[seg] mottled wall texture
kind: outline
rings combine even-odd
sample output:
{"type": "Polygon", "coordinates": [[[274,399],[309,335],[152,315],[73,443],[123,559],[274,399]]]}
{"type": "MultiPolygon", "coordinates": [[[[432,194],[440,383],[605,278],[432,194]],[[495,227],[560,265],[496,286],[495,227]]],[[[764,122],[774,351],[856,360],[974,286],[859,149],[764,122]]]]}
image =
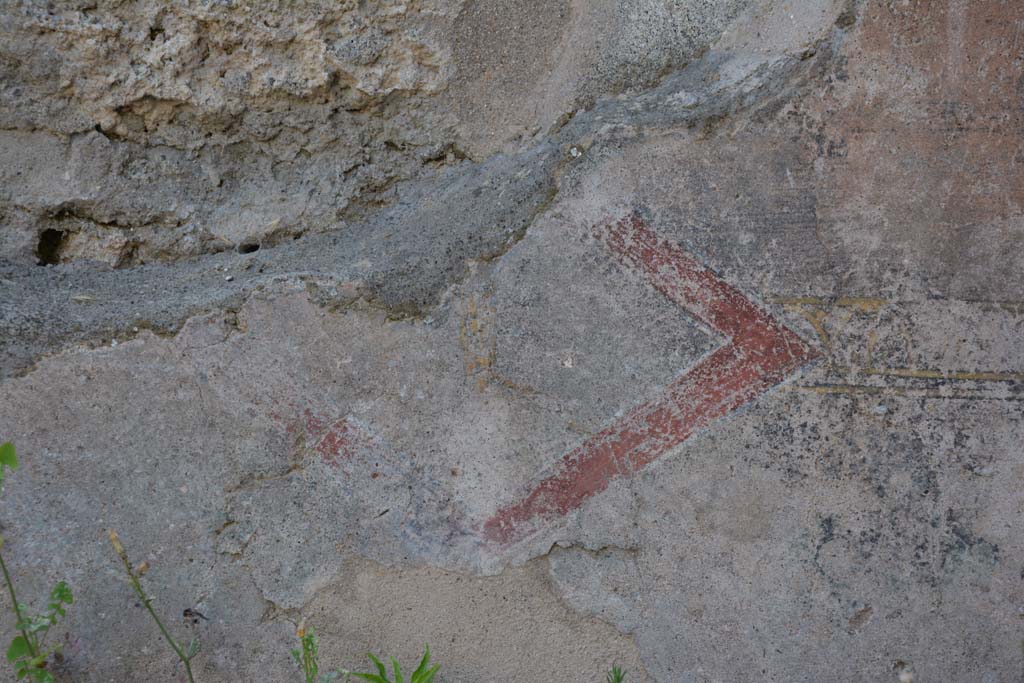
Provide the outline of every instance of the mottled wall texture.
{"type": "Polygon", "coordinates": [[[1016,0],[11,0],[0,3],[0,439],[17,443],[23,467],[8,479],[0,507],[4,554],[25,599],[66,578],[75,591],[58,682],[182,681],[182,672],[120,577],[105,531],[116,527],[133,556],[153,566],[145,579],[176,633],[202,638],[196,677],[205,682],[298,680],[288,654],[299,619],[318,629],[325,666],[361,667],[368,648],[412,660],[429,641],[444,682],[599,681],[613,661],[629,669],[629,683],[888,681],[1018,683],[1024,674],[1024,6],[1016,0]],[[178,617],[188,607],[209,617],[197,625],[178,617]]]}

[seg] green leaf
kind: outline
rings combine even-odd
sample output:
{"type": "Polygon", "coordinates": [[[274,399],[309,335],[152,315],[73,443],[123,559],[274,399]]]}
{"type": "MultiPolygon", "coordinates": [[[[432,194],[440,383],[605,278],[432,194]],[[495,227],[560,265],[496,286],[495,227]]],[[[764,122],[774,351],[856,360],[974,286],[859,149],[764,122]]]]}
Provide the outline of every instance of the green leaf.
{"type": "Polygon", "coordinates": [[[441,666],[442,665],[438,664],[432,667],[424,673],[420,681],[416,683],[431,683],[441,666]]]}
{"type": "Polygon", "coordinates": [[[53,675],[45,669],[36,668],[30,672],[30,677],[33,679],[34,683],[53,683],[54,679],[53,675]]]}
{"type": "Polygon", "coordinates": [[[18,461],[16,455],[15,446],[10,442],[6,442],[0,445],[0,472],[2,472],[4,465],[14,471],[18,468],[18,461]]]}
{"type": "Polygon", "coordinates": [[[368,656],[375,665],[379,673],[380,678],[381,678],[386,682],[388,681],[387,672],[385,667],[383,663],[376,657],[372,653],[368,653],[368,656]]]}
{"type": "Polygon", "coordinates": [[[619,666],[614,666],[608,673],[606,679],[607,683],[623,683],[625,679],[625,673],[619,666]]]}
{"type": "Polygon", "coordinates": [[[370,682],[371,683],[390,683],[387,678],[375,674],[369,673],[359,673],[353,672],[352,675],[356,677],[370,682]]]}
{"type": "Polygon", "coordinates": [[[50,618],[47,616],[35,616],[27,619],[17,626],[20,629],[26,630],[31,633],[46,632],[52,625],[50,618]]]}
{"type": "Polygon", "coordinates": [[[190,643],[187,651],[186,658],[191,659],[199,652],[200,648],[200,643],[199,638],[193,638],[190,643]]]}
{"type": "Polygon", "coordinates": [[[74,598],[71,590],[64,581],[59,581],[52,590],[50,596],[51,601],[68,605],[73,604],[74,598]]]}
{"type": "Polygon", "coordinates": [[[399,665],[398,661],[393,657],[390,658],[394,672],[395,679],[394,683],[404,683],[404,681],[399,665]]]}
{"type": "Polygon", "coordinates": [[[416,670],[411,674],[410,683],[420,683],[421,679],[429,664],[430,655],[429,644],[426,644],[424,655],[416,670]]]}
{"type": "Polygon", "coordinates": [[[30,656],[31,652],[29,644],[24,637],[19,635],[12,640],[6,654],[6,657],[9,662],[13,662],[24,657],[30,656]]]}

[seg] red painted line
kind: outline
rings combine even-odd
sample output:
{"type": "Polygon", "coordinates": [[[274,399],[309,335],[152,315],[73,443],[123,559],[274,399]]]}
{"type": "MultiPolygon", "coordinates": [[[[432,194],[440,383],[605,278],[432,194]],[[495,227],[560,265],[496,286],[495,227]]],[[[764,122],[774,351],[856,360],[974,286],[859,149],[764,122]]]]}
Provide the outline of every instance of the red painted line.
{"type": "Polygon", "coordinates": [[[507,545],[538,529],[545,520],[564,515],[580,507],[585,500],[607,488],[614,479],[632,474],[659,458],[705,426],[755,398],[818,355],[803,340],[678,247],[660,239],[634,214],[597,233],[615,256],[642,273],[655,288],[710,327],[728,337],[730,341],[687,370],[653,400],[634,409],[563,456],[554,473],[541,481],[519,502],[502,508],[483,525],[483,537],[489,541],[507,545]]]}

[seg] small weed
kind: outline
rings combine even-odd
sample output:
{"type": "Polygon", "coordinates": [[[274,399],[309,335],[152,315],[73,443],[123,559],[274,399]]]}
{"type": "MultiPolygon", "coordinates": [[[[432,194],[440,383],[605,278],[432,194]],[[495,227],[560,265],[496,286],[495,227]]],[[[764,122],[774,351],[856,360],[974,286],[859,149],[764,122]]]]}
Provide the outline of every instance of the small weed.
{"type": "MultiPolygon", "coordinates": [[[[46,668],[50,656],[59,656],[60,645],[47,648],[45,640],[50,629],[58,623],[59,618],[65,616],[65,607],[73,603],[73,595],[66,583],[61,581],[52,589],[46,613],[37,615],[27,615],[27,607],[18,602],[12,580],[1,553],[0,566],[8,591],[19,634],[12,639],[6,653],[7,660],[14,666],[17,679],[29,678],[34,683],[52,683],[54,677],[46,668]]],[[[0,444],[0,490],[7,470],[16,471],[18,464],[14,445],[8,442],[0,444]]],[[[4,545],[0,536],[0,551],[4,545]]]]}
{"type": "Polygon", "coordinates": [[[336,671],[323,674],[319,674],[318,639],[313,628],[306,629],[301,621],[296,632],[300,642],[300,648],[291,650],[291,655],[302,670],[305,683],[336,683],[342,680],[341,676],[345,676],[344,680],[349,681],[349,672],[336,671]]]}
{"type": "MultiPolygon", "coordinates": [[[[47,669],[49,658],[59,653],[59,644],[47,649],[45,639],[48,632],[65,614],[65,608],[73,603],[72,592],[65,582],[59,582],[51,592],[47,613],[26,616],[27,607],[18,602],[8,569],[0,552],[0,569],[9,593],[19,635],[15,636],[8,647],[6,658],[14,665],[17,679],[30,679],[31,683],[53,683],[54,677],[47,669]]],[[[347,683],[354,677],[373,683],[406,683],[397,659],[390,657],[393,679],[383,662],[372,654],[367,654],[377,669],[377,673],[363,673],[338,670],[321,674],[319,670],[318,638],[314,630],[301,623],[296,631],[300,646],[290,652],[303,674],[305,683],[347,683]]],[[[158,627],[163,637],[184,667],[189,683],[195,683],[191,663],[200,650],[199,638],[193,638],[187,646],[172,637],[152,607],[153,598],[146,593],[140,581],[150,567],[145,561],[137,566],[132,565],[116,531],[110,529],[108,534],[111,545],[118,556],[133,590],[158,627]]],[[[408,679],[408,683],[432,683],[441,665],[430,666],[430,652],[428,644],[418,666],[408,679]]],[[[4,442],[0,447],[0,492],[2,487],[6,470],[16,471],[18,464],[14,446],[4,442]]],[[[606,683],[624,683],[625,672],[615,665],[607,674],[606,683]]],[[[187,608],[184,615],[203,616],[187,608]]],[[[4,538],[0,537],[1,552],[4,538]]]]}
{"type": "Polygon", "coordinates": [[[606,679],[607,683],[624,683],[626,673],[619,666],[614,666],[607,674],[606,679]]]}
{"type": "MultiPolygon", "coordinates": [[[[385,665],[376,657],[372,654],[367,654],[377,669],[378,673],[352,673],[352,675],[372,683],[405,683],[399,664],[394,657],[389,658],[393,668],[394,680],[389,679],[385,665]]],[[[411,675],[408,683],[431,683],[440,667],[440,664],[429,668],[430,653],[428,644],[425,649],[425,653],[418,667],[411,675]]]]}
{"type": "Polygon", "coordinates": [[[199,651],[200,645],[198,638],[193,638],[187,646],[174,640],[168,632],[152,607],[153,598],[147,595],[142,587],[140,579],[149,569],[148,563],[144,561],[138,566],[133,568],[116,532],[111,529],[108,533],[109,539],[115,551],[121,560],[130,583],[134,591],[160,630],[165,639],[184,666],[189,683],[194,683],[193,674],[191,668],[191,661],[199,651]]]}

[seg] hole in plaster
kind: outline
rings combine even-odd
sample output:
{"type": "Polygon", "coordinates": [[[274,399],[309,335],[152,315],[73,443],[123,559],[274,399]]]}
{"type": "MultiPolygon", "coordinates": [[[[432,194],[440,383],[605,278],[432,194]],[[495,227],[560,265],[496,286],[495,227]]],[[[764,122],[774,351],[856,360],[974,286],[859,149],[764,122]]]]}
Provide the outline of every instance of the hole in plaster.
{"type": "Polygon", "coordinates": [[[237,250],[240,253],[245,254],[252,253],[259,250],[261,246],[257,243],[245,243],[238,245],[237,250]]]}
{"type": "Polygon", "coordinates": [[[38,260],[38,265],[53,265],[60,263],[60,254],[67,235],[64,231],[53,229],[46,229],[41,234],[37,246],[36,253],[38,260]]]}

